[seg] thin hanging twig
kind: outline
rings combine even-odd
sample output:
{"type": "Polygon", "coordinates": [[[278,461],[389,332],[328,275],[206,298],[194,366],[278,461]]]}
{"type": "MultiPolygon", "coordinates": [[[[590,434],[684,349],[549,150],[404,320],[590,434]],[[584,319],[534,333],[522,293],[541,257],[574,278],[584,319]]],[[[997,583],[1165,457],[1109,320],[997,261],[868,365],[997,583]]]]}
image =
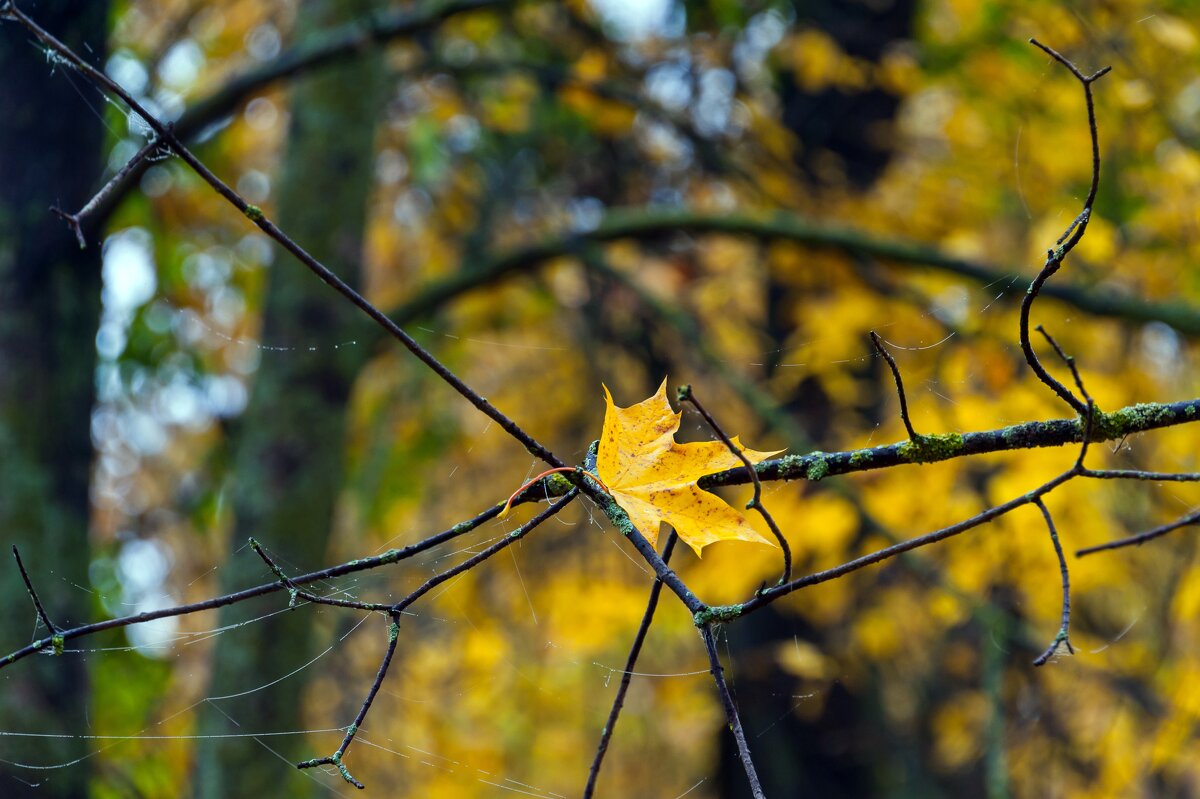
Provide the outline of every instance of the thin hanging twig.
{"type": "Polygon", "coordinates": [[[1034,502],[1044,517],[1057,558],[1060,570],[1062,585],[1062,605],[1060,630],[1045,651],[1033,661],[1033,665],[1042,666],[1058,651],[1059,647],[1064,645],[1070,654],[1075,654],[1069,636],[1070,608],[1070,591],[1068,567],[1052,516],[1040,496],[1034,502]]]}
{"type": "MultiPolygon", "coordinates": [[[[642,619],[630,648],[618,687],[589,771],[587,782],[583,794],[583,799],[589,799],[593,796],[601,767],[620,714],[623,708],[627,692],[630,685],[640,652],[651,625],[663,586],[662,580],[656,578],[652,586],[642,619]]],[[[678,538],[677,534],[672,528],[667,537],[662,556],[664,564],[669,561],[678,538]]]]}

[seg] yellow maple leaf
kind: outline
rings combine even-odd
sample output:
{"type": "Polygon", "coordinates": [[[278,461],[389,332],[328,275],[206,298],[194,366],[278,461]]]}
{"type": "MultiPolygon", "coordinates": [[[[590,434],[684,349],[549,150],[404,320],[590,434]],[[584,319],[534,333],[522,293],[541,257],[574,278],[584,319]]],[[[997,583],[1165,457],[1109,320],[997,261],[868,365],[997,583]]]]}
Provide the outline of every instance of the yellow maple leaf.
{"type": "MultiPolygon", "coordinates": [[[[597,457],[597,473],[618,504],[626,511],[634,525],[652,544],[656,544],[660,523],[670,524],[698,556],[705,545],[721,540],[742,540],[775,545],[750,527],[744,516],[717,496],[699,488],[695,481],[704,475],[744,465],[721,441],[678,444],[674,439],[682,414],[673,411],[666,397],[665,379],[654,396],[627,408],[617,407],[605,385],[606,411],[597,457]]],[[[753,464],[779,453],[754,451],[743,447],[735,436],[731,440],[753,464]]]]}

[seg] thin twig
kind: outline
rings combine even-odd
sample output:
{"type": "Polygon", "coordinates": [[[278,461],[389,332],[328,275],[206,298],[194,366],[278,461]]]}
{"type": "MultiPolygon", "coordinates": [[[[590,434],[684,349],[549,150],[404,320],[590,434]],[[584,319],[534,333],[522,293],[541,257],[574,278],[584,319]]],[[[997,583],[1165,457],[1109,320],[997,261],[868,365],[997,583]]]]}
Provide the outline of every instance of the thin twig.
{"type": "Polygon", "coordinates": [[[261,209],[250,204],[211,171],[177,138],[171,128],[160,121],[111,78],[92,66],[15,6],[10,4],[11,16],[79,72],[100,87],[116,95],[132,110],[200,177],[220,195],[327,284],[366,314],[476,408],[494,421],[532,454],[553,466],[561,467],[567,465],[468,385],[385,314],[292,239],[265,216],[261,209]]]}
{"type": "Polygon", "coordinates": [[[1081,477],[1100,479],[1121,479],[1158,482],[1193,482],[1200,481],[1200,472],[1184,473],[1156,472],[1137,470],[1099,470],[1085,469],[1080,472],[1081,477]]]}
{"type": "MultiPolygon", "coordinates": [[[[662,580],[656,578],[652,586],[642,619],[631,646],[614,699],[591,765],[582,799],[591,799],[594,793],[601,766],[623,706],[642,647],[651,625],[663,586],[662,580]]],[[[677,533],[672,529],[667,537],[662,556],[664,564],[669,561],[678,538],[677,533]]]]}
{"type": "Polygon", "coordinates": [[[1084,463],[1094,427],[1096,407],[1093,399],[1087,390],[1076,364],[1075,359],[1067,354],[1052,336],[1040,323],[1036,329],[1041,333],[1072,374],[1076,386],[1086,402],[1084,413],[1084,428],[1082,438],[1082,445],[1074,467],[1075,473],[1080,474],[1084,471],[1084,463]]]}
{"type": "Polygon", "coordinates": [[[1056,248],[1048,250],[1044,265],[1032,282],[1021,304],[1019,327],[1020,344],[1027,362],[1038,378],[1080,414],[1087,412],[1087,406],[1065,386],[1050,374],[1041,363],[1032,347],[1029,334],[1029,325],[1032,306],[1046,281],[1058,271],[1066,257],[1081,239],[1088,225],[1099,184],[1100,170],[1100,153],[1092,87],[1092,83],[1108,72],[1111,67],[1106,67],[1089,76],[1085,76],[1073,63],[1057,52],[1032,38],[1031,43],[1063,65],[1079,80],[1084,90],[1092,149],[1092,178],[1090,188],[1082,209],[1056,243],[1056,248]]]}
{"type": "Polygon", "coordinates": [[[1200,512],[1194,512],[1175,521],[1129,537],[1082,549],[1076,551],[1076,557],[1081,557],[1102,551],[1113,550],[1130,546],[1136,546],[1180,528],[1200,523],[1200,512]]]}
{"type": "MultiPolygon", "coordinates": [[[[578,490],[574,489],[561,499],[506,536],[500,541],[453,567],[431,578],[400,601],[383,608],[389,617],[389,644],[374,681],[353,722],[347,729],[344,738],[336,751],[331,755],[298,763],[297,768],[304,769],[327,765],[335,765],[345,780],[361,790],[365,786],[353,777],[343,763],[342,759],[362,724],[385,678],[395,652],[399,631],[400,615],[418,599],[437,586],[471,569],[521,539],[528,533],[559,512],[577,496],[578,490]]],[[[367,610],[377,610],[377,607],[366,607],[367,610]]]]}
{"type": "Polygon", "coordinates": [[[385,603],[371,603],[323,597],[300,588],[294,583],[270,557],[255,538],[251,537],[248,544],[264,561],[268,567],[283,584],[290,594],[289,607],[295,608],[301,599],[311,603],[376,612],[389,612],[392,605],[385,603]]]}
{"type": "Polygon", "coordinates": [[[76,213],[71,214],[53,205],[50,210],[64,220],[73,231],[81,250],[86,248],[86,241],[82,227],[84,223],[100,204],[105,201],[133,170],[160,147],[159,139],[152,137],[124,164],[102,188],[76,213]]]}
{"type": "Polygon", "coordinates": [[[345,736],[336,751],[331,755],[297,763],[297,768],[302,769],[318,767],[322,765],[332,765],[336,767],[345,781],[360,789],[365,789],[365,785],[353,776],[343,762],[343,757],[358,731],[380,689],[389,669],[396,650],[399,636],[399,613],[392,610],[389,614],[388,637],[388,645],[373,682],[353,722],[346,729],[345,736]]]}
{"type": "Polygon", "coordinates": [[[796,590],[839,578],[853,572],[895,557],[906,552],[921,548],[957,535],[1008,513],[1015,509],[1031,503],[1076,476],[1074,468],[1064,472],[1030,492],[988,509],[970,518],[929,533],[897,543],[826,570],[795,579],[785,584],[767,589],[736,608],[736,613],[730,608],[710,608],[708,613],[723,616],[741,616],[756,610],[796,590]]]}
{"type": "Polygon", "coordinates": [[[1033,501],[1041,512],[1047,525],[1052,543],[1059,563],[1062,585],[1062,605],[1060,630],[1045,651],[1033,661],[1033,665],[1041,667],[1057,652],[1060,646],[1065,645],[1069,653],[1074,654],[1074,650],[1069,637],[1070,605],[1070,592],[1068,568],[1063,551],[1052,516],[1042,499],[1038,497],[1033,501]]]}
{"type": "Polygon", "coordinates": [[[899,400],[901,418],[910,438],[915,441],[919,438],[910,420],[906,395],[898,366],[893,356],[888,352],[879,336],[872,330],[869,334],[873,345],[887,363],[893,375],[899,400]]]}
{"type": "MultiPolygon", "coordinates": [[[[474,517],[404,548],[390,550],[377,556],[356,559],[331,567],[290,578],[293,585],[301,585],[335,578],[400,562],[470,532],[499,514],[502,504],[496,504],[474,517]]],[[[202,601],[78,626],[74,628],[59,631],[58,636],[64,641],[88,636],[105,631],[153,621],[158,619],[181,616],[241,603],[253,598],[285,589],[284,583],[278,581],[261,585],[202,601]]],[[[52,645],[52,637],[46,637],[0,658],[0,669],[41,651],[52,645]]]]}
{"type": "Polygon", "coordinates": [[[701,629],[701,635],[704,641],[710,664],[710,671],[712,675],[725,712],[728,724],[734,738],[740,760],[747,777],[752,795],[756,799],[766,799],[755,768],[737,709],[730,691],[724,677],[724,669],[720,661],[711,624],[706,624],[701,629]]]}
{"type": "Polygon", "coordinates": [[[562,498],[548,507],[516,529],[504,536],[501,540],[454,567],[431,578],[404,598],[391,606],[392,611],[403,611],[435,587],[476,566],[519,540],[542,523],[555,515],[573,500],[578,494],[578,489],[572,489],[562,498]]]}
{"type": "Polygon", "coordinates": [[[28,593],[32,600],[38,616],[46,627],[53,635],[59,634],[60,630],[49,617],[38,595],[24,566],[17,547],[14,543],[12,547],[12,552],[28,593]]]}
{"type": "Polygon", "coordinates": [[[709,426],[735,457],[741,461],[753,485],[753,496],[745,508],[757,511],[772,532],[781,549],[783,561],[783,572],[777,584],[785,583],[790,579],[792,568],[792,554],[789,544],[775,521],[763,503],[761,497],[761,484],[754,465],[745,454],[742,448],[727,435],[715,419],[696,398],[690,385],[685,385],[678,388],[677,397],[680,402],[689,402],[701,415],[709,426]]]}

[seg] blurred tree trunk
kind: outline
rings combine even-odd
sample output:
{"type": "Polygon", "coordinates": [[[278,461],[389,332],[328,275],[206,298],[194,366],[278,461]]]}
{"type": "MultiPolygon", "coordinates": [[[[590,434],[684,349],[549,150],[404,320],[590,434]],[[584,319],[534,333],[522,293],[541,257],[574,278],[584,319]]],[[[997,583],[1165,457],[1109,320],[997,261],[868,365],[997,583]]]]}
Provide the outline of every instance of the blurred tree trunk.
{"type": "MultiPolygon", "coordinates": [[[[82,252],[64,224],[47,210],[52,204],[75,210],[86,201],[102,164],[103,127],[63,75],[46,80],[53,67],[27,36],[9,30],[0,40],[0,237],[0,528],[20,549],[52,621],[63,627],[91,619],[89,595],[75,586],[88,585],[89,478],[93,451],[89,436],[100,303],[100,252],[95,245],[82,252]]],[[[88,689],[85,660],[78,655],[30,660],[4,672],[0,684],[0,730],[45,733],[82,733],[86,728],[88,689]]],[[[85,755],[90,747],[80,740],[4,738],[0,746],[0,796],[85,797],[89,769],[81,765],[45,772],[18,768],[13,763],[45,765],[70,762],[85,755]]],[[[43,0],[36,10],[39,22],[62,39],[102,65],[109,4],[98,0],[43,0]]],[[[48,632],[34,629],[35,611],[13,563],[0,565],[0,625],[6,652],[48,632]]]]}
{"type": "MultiPolygon", "coordinates": [[[[796,637],[823,647],[825,631],[808,627],[795,618],[768,611],[730,628],[729,637],[742,721],[749,736],[763,788],[768,796],[863,796],[878,792],[880,775],[902,773],[908,786],[918,786],[905,796],[938,796],[910,739],[892,735],[876,701],[869,696],[855,695],[835,681],[820,702],[820,712],[795,713],[806,691],[799,680],[765,655],[796,637]],[[794,705],[788,713],[780,709],[781,699],[794,705]],[[751,667],[766,660],[770,667],[751,667]],[[871,746],[886,739],[889,746],[871,746]]],[[[796,160],[815,194],[827,188],[868,190],[882,175],[892,157],[892,137],[877,133],[893,124],[901,99],[878,86],[854,90],[831,86],[808,92],[785,69],[779,76],[781,119],[801,143],[796,160]]],[[[863,61],[878,63],[888,48],[911,38],[916,11],[914,0],[867,2],[836,0],[793,1],[798,27],[813,27],[831,36],[841,51],[863,61]]],[[[785,352],[798,309],[811,300],[808,287],[798,288],[770,274],[766,285],[767,309],[766,330],[778,359],[785,352]]],[[[802,426],[818,447],[828,446],[834,405],[814,378],[793,393],[783,408],[802,426]]],[[[717,782],[719,795],[728,799],[751,796],[731,733],[723,730],[717,782]]],[[[803,559],[797,565],[800,574],[808,570],[803,559]]],[[[769,375],[778,365],[768,363],[769,375]]]]}
{"type": "MultiPolygon", "coordinates": [[[[229,562],[222,568],[225,591],[270,580],[265,566],[244,544],[254,535],[291,571],[321,565],[328,547],[335,505],[342,485],[345,418],[353,381],[368,356],[363,316],[287,255],[280,251],[265,287],[263,341],[297,348],[286,352],[264,351],[247,411],[231,430],[235,527],[229,562]],[[357,338],[359,345],[334,347],[357,338]]],[[[373,138],[386,84],[381,53],[370,50],[356,59],[296,80],[291,94],[289,139],[278,190],[278,222],[306,248],[353,284],[358,284],[368,198],[372,186],[373,138]]],[[[312,612],[288,613],[218,638],[209,695],[232,695],[270,683],[307,663],[314,650],[312,612]]],[[[197,757],[196,794],[207,799],[311,795],[316,784],[310,774],[286,767],[269,751],[246,746],[245,739],[202,739],[197,757]]],[[[210,734],[264,730],[290,731],[303,728],[302,701],[308,673],[301,672],[275,685],[232,700],[211,702],[202,715],[199,733],[210,734]]],[[[370,4],[355,0],[315,0],[301,4],[295,36],[299,39],[370,12],[370,4]]],[[[234,624],[280,608],[287,596],[278,595],[232,608],[221,615],[220,625],[234,624]]],[[[275,738],[270,746],[292,762],[330,753],[306,750],[300,738],[275,738]]]]}

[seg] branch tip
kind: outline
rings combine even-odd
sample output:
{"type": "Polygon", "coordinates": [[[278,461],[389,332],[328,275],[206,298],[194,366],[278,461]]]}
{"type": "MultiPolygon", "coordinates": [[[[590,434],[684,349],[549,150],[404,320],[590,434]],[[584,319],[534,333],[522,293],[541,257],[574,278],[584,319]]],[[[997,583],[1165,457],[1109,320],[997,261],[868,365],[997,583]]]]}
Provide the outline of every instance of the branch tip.
{"type": "Polygon", "coordinates": [[[885,359],[893,376],[900,404],[900,415],[910,439],[915,441],[921,437],[915,430],[911,422],[906,395],[898,366],[894,358],[885,347],[882,340],[873,329],[869,334],[872,343],[879,354],[885,359]]]}
{"type": "Polygon", "coordinates": [[[24,565],[15,543],[12,547],[12,552],[23,581],[40,620],[54,636],[54,646],[55,654],[61,654],[63,640],[60,629],[53,623],[43,605],[33,585],[30,577],[24,565]]]}
{"type": "Polygon", "coordinates": [[[1046,523],[1059,565],[1062,585],[1062,605],[1060,629],[1046,650],[1033,661],[1034,666],[1040,667],[1050,660],[1064,643],[1070,655],[1075,653],[1069,638],[1070,606],[1070,592],[1068,567],[1052,516],[1040,495],[1032,501],[1041,512],[1046,523]]]}

